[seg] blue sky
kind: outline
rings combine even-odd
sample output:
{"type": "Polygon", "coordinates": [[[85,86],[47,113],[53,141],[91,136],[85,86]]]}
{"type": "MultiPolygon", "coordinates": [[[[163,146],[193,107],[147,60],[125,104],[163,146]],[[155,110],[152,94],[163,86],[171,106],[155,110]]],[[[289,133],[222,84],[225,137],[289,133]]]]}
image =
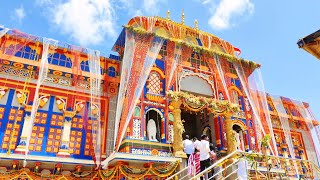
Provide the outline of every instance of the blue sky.
{"type": "Polygon", "coordinates": [[[181,12],[184,8],[186,24],[192,26],[195,19],[199,20],[199,28],[215,35],[229,42],[242,50],[241,56],[262,64],[262,70],[266,91],[272,94],[285,96],[294,99],[309,102],[313,111],[318,119],[320,118],[320,84],[316,78],[319,77],[320,61],[296,46],[298,39],[320,29],[318,8],[320,4],[319,0],[297,1],[299,0],[265,1],[241,0],[143,0],[56,0],[46,0],[24,1],[13,0],[2,2],[0,8],[0,25],[11,28],[16,28],[27,33],[52,38],[60,41],[83,46],[109,53],[114,41],[121,30],[121,26],[127,23],[129,19],[135,15],[145,15],[149,16],[156,15],[165,17],[167,9],[171,11],[171,19],[180,22],[181,12]]]}

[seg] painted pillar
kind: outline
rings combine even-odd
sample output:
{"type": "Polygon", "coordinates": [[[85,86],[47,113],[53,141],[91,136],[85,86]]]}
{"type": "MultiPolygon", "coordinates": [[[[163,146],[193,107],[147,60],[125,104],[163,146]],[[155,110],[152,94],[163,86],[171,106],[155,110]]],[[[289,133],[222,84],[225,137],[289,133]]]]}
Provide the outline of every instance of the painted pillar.
{"type": "Polygon", "coordinates": [[[224,120],[226,132],[227,144],[227,153],[229,154],[236,150],[235,143],[234,134],[233,136],[233,131],[232,127],[233,125],[231,117],[231,113],[227,113],[225,116],[225,122],[224,120]]]}
{"type": "Polygon", "coordinates": [[[70,137],[71,127],[72,121],[66,119],[64,122],[62,136],[61,144],[59,148],[59,151],[57,155],[60,156],[70,156],[69,149],[70,137]]]}
{"type": "Polygon", "coordinates": [[[165,131],[165,118],[162,118],[161,121],[161,142],[164,143],[166,142],[165,131]]]}
{"type": "Polygon", "coordinates": [[[184,150],[182,138],[182,134],[184,131],[184,125],[182,124],[181,117],[181,111],[180,107],[182,103],[180,100],[174,100],[171,103],[172,108],[173,106],[173,114],[174,118],[173,129],[173,148],[174,156],[176,157],[187,158],[186,153],[185,155],[184,150]]]}
{"type": "MultiPolygon", "coordinates": [[[[24,116],[24,121],[19,144],[15,150],[16,153],[23,153],[27,151],[26,146],[27,142],[27,138],[30,133],[31,135],[32,129],[32,123],[30,115],[29,114],[31,113],[26,113],[25,118],[24,116]]],[[[27,105],[25,108],[26,111],[29,112],[31,111],[32,107],[32,106],[27,105]]]]}
{"type": "Polygon", "coordinates": [[[245,151],[248,151],[249,149],[248,133],[248,131],[246,130],[244,131],[243,132],[243,136],[245,147],[245,151]]]}

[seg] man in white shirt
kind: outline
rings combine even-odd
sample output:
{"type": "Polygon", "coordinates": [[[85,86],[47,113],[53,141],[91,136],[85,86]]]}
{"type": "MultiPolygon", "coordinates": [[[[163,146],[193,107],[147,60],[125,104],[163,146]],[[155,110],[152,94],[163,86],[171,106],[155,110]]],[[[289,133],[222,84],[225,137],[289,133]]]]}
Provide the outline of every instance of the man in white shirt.
{"type": "MultiPolygon", "coordinates": [[[[197,148],[200,152],[200,165],[201,171],[205,170],[206,168],[210,167],[211,163],[210,162],[210,147],[209,139],[207,135],[202,135],[201,137],[201,141],[198,143],[197,148]]],[[[204,178],[202,177],[201,177],[201,180],[204,178]]]]}
{"type": "Polygon", "coordinates": [[[189,135],[187,135],[186,134],[185,139],[183,142],[184,147],[184,151],[187,155],[188,160],[190,156],[194,151],[195,149],[194,150],[194,145],[192,141],[189,139],[189,135]]]}

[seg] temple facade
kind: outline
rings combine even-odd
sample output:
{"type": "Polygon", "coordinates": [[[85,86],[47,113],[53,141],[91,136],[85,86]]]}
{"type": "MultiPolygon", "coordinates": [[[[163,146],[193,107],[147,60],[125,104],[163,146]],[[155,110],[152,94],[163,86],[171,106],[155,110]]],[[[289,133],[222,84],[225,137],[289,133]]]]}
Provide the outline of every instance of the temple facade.
{"type": "Polygon", "coordinates": [[[309,178],[314,178],[312,163],[318,165],[315,143],[311,130],[319,125],[312,115],[308,104],[283,97],[276,97],[257,89],[252,91],[251,77],[259,70],[260,64],[239,58],[240,49],[213,35],[199,30],[196,21],[194,27],[184,26],[184,20],[180,23],[173,22],[170,18],[150,17],[136,17],[131,19],[122,31],[112,48],[118,55],[101,56],[98,52],[83,48],[29,35],[15,30],[0,29],[0,148],[0,178],[50,179],[129,179],[133,178],[148,179],[165,179],[181,168],[186,159],[182,143],[184,135],[198,138],[203,134],[207,134],[210,140],[218,149],[222,156],[238,151],[263,154],[270,156],[287,158],[284,174],[291,177],[302,175],[309,178]],[[289,158],[304,160],[297,164],[289,158]],[[266,145],[262,145],[265,138],[270,137],[266,145]]]}

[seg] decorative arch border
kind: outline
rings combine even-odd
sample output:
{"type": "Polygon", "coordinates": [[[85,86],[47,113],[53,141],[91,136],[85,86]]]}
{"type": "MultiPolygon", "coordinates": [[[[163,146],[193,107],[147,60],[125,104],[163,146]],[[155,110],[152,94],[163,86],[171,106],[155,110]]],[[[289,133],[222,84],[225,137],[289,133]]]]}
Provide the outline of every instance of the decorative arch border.
{"type": "Polygon", "coordinates": [[[182,78],[184,78],[188,76],[196,76],[204,80],[210,85],[211,89],[213,92],[213,97],[216,98],[216,91],[214,87],[214,84],[211,82],[210,81],[208,78],[199,73],[185,73],[181,75],[179,79],[179,90],[180,92],[182,78]]]}
{"type": "Polygon", "coordinates": [[[146,110],[144,114],[145,118],[146,118],[146,114],[151,110],[153,110],[157,112],[157,114],[158,112],[161,118],[161,120],[164,119],[164,115],[163,114],[159,109],[155,108],[148,108],[150,109],[146,110]]]}
{"type": "Polygon", "coordinates": [[[243,94],[238,87],[237,87],[233,85],[229,87],[228,90],[229,94],[231,91],[231,90],[235,90],[240,96],[243,96],[243,94]]]}
{"type": "Polygon", "coordinates": [[[232,128],[234,125],[238,125],[242,130],[243,131],[244,131],[248,130],[247,126],[240,120],[233,120],[232,123],[232,128]]]}
{"type": "Polygon", "coordinates": [[[159,74],[163,80],[164,77],[165,79],[165,74],[164,73],[160,68],[156,67],[152,67],[150,74],[151,74],[152,71],[156,71],[155,72],[159,73],[159,74]]]}

